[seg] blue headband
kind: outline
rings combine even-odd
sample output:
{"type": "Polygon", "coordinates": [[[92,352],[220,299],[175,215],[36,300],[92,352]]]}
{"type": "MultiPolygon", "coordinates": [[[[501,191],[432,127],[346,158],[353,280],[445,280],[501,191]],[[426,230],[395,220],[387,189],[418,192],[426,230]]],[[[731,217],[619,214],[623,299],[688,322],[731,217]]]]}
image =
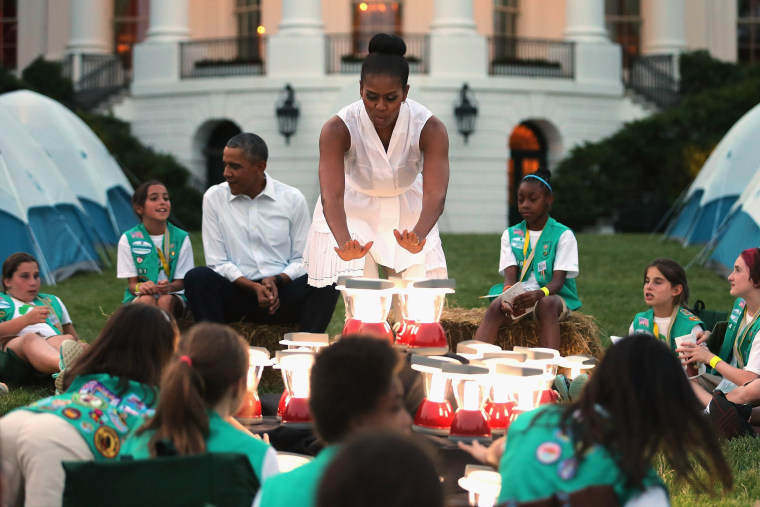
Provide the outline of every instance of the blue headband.
{"type": "Polygon", "coordinates": [[[547,181],[540,177],[534,174],[527,174],[523,179],[524,182],[527,178],[534,178],[538,180],[544,184],[549,189],[552,194],[553,192],[552,188],[547,181]]]}

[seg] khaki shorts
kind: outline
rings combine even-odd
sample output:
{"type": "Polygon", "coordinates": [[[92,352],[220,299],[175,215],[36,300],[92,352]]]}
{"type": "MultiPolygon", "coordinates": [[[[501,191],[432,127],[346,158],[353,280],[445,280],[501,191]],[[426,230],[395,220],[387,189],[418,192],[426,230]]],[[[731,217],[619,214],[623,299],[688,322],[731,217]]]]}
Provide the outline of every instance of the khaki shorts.
{"type": "MultiPolygon", "coordinates": [[[[564,298],[555,294],[550,297],[557,297],[561,302],[562,308],[557,321],[561,322],[565,321],[569,318],[573,311],[569,309],[564,298]]],[[[535,311],[531,312],[531,319],[536,320],[535,311]]]]}

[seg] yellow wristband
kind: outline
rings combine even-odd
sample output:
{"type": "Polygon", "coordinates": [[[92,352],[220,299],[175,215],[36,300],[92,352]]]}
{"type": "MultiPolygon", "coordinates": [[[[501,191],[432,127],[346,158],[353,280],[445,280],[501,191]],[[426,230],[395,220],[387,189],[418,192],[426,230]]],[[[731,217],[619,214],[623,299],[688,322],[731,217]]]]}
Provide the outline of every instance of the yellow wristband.
{"type": "Polygon", "coordinates": [[[541,287],[541,289],[540,289],[544,294],[545,296],[549,296],[550,294],[549,289],[546,287],[541,287]]]}
{"type": "Polygon", "coordinates": [[[709,364],[711,368],[715,369],[717,364],[722,361],[723,361],[720,357],[716,355],[710,360],[709,364]]]}
{"type": "Polygon", "coordinates": [[[141,282],[135,285],[134,292],[137,293],[139,292],[139,287],[141,284],[141,282]]]}

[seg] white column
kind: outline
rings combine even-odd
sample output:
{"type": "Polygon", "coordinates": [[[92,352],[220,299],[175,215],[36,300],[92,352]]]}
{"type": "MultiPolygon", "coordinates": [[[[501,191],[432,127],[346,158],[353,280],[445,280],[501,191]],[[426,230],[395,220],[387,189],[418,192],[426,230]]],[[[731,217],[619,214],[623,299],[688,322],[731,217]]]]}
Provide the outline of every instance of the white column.
{"type": "Polygon", "coordinates": [[[267,74],[274,76],[316,76],[325,74],[325,40],[324,27],[322,21],[322,9],[321,0],[282,0],[282,16],[277,32],[269,37],[267,45],[267,74]]]}
{"type": "Polygon", "coordinates": [[[642,40],[642,54],[678,54],[686,48],[685,34],[686,26],[685,0],[641,0],[642,24],[641,34],[642,40]]]}
{"type": "Polygon", "coordinates": [[[133,93],[139,94],[145,89],[149,89],[158,85],[178,82],[180,73],[180,42],[189,40],[188,7],[188,0],[150,0],[150,19],[149,28],[144,42],[135,45],[133,56],[133,93]]]}
{"type": "Polygon", "coordinates": [[[480,77],[485,77],[487,73],[487,58],[486,38],[477,32],[473,12],[473,0],[435,0],[430,37],[430,75],[437,75],[480,77]]]}
{"type": "Polygon", "coordinates": [[[448,32],[457,31],[468,33],[474,32],[476,27],[473,15],[473,4],[472,0],[435,0],[433,17],[430,28],[434,31],[444,31],[448,32]]]}
{"type": "Polygon", "coordinates": [[[605,17],[604,0],[567,0],[566,5],[566,25],[564,34],[565,38],[579,42],[593,42],[600,43],[609,42],[609,37],[605,25],[605,17]]]}
{"type": "Polygon", "coordinates": [[[70,36],[66,51],[69,54],[105,54],[111,51],[113,27],[111,23],[113,15],[113,2],[106,0],[75,0],[70,2],[70,36]]]}
{"type": "Polygon", "coordinates": [[[286,32],[290,33],[297,32],[312,32],[316,31],[321,32],[323,28],[321,16],[321,2],[313,0],[282,0],[282,17],[278,28],[278,32],[286,32]]]}
{"type": "Polygon", "coordinates": [[[597,86],[600,92],[604,90],[612,94],[622,93],[623,89],[621,80],[622,64],[622,54],[620,46],[611,42],[605,26],[605,13],[604,0],[567,0],[566,7],[566,25],[564,35],[567,40],[574,42],[575,66],[575,80],[584,84],[597,86]]]}
{"type": "Polygon", "coordinates": [[[177,42],[189,39],[188,16],[188,9],[187,0],[152,0],[150,3],[150,26],[146,36],[146,42],[177,42]]]}

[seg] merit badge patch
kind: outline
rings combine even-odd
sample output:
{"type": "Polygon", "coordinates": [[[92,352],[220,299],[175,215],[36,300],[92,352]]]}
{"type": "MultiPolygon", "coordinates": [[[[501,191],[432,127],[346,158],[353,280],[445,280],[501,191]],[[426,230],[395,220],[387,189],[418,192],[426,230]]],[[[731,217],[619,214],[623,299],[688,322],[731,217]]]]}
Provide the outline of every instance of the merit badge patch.
{"type": "Polygon", "coordinates": [[[564,480],[569,480],[576,476],[577,468],[577,462],[575,458],[570,458],[561,462],[558,467],[557,472],[560,478],[564,480]]]}
{"type": "Polygon", "coordinates": [[[649,321],[647,318],[643,317],[639,317],[638,322],[639,325],[644,326],[649,326],[649,321]]]}
{"type": "Polygon", "coordinates": [[[0,300],[0,309],[7,310],[11,308],[10,303],[4,300],[0,300]]]}
{"type": "Polygon", "coordinates": [[[94,409],[89,414],[91,419],[96,423],[100,425],[104,425],[107,421],[104,420],[105,416],[104,412],[102,410],[98,409],[94,409]]]}
{"type": "Polygon", "coordinates": [[[103,456],[110,459],[116,457],[120,449],[120,441],[117,433],[113,428],[106,426],[102,426],[97,429],[94,435],[94,444],[97,451],[103,456]]]}
{"type": "Polygon", "coordinates": [[[137,263],[142,263],[144,260],[144,258],[139,256],[135,259],[137,263]]]}
{"type": "Polygon", "coordinates": [[[81,412],[77,408],[71,407],[67,407],[62,410],[62,415],[63,415],[67,418],[72,420],[76,420],[80,418],[81,416],[81,412]]]}
{"type": "Polygon", "coordinates": [[[90,422],[84,421],[80,423],[80,428],[84,431],[88,433],[92,433],[94,430],[94,426],[90,422]]]}
{"type": "Polygon", "coordinates": [[[150,253],[152,249],[152,244],[146,241],[136,241],[132,243],[131,248],[133,254],[138,255],[146,255],[150,253]]]}
{"type": "Polygon", "coordinates": [[[543,464],[552,464],[559,460],[561,453],[561,448],[559,444],[555,442],[545,442],[538,446],[536,453],[536,459],[543,464]]]}
{"type": "Polygon", "coordinates": [[[92,394],[86,393],[76,393],[72,395],[72,399],[74,402],[87,407],[91,407],[95,408],[103,406],[105,403],[103,400],[92,394]]]}

